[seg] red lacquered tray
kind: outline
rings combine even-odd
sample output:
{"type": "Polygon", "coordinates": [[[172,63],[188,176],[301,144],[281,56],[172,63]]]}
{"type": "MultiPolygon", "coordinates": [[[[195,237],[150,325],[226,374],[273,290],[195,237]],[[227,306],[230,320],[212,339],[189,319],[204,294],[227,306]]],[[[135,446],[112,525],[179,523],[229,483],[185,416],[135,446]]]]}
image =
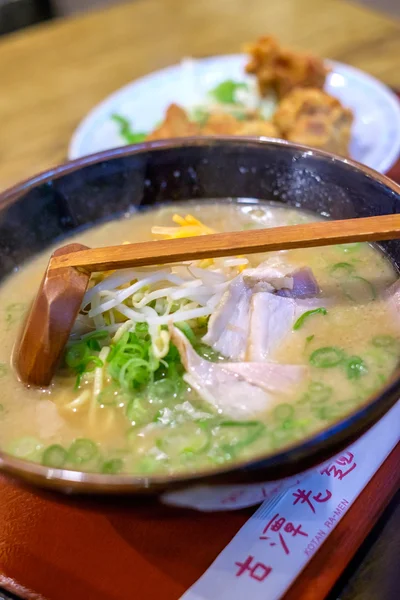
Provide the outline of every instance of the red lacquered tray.
{"type": "MultiPolygon", "coordinates": [[[[131,598],[142,600],[176,600],[201,576],[249,517],[253,509],[235,512],[211,514],[166,510],[164,514],[149,508],[138,511],[126,503],[118,507],[105,504],[95,507],[84,504],[57,501],[57,497],[41,496],[0,476],[0,586],[27,600],[124,600],[131,598]]],[[[400,446],[396,447],[312,559],[286,595],[284,600],[322,600],[333,586],[399,487],[400,483],[400,446]],[[332,561],[332,552],[339,547],[340,551],[332,561]]],[[[400,180],[400,161],[389,174],[393,179],[400,180]]]]}

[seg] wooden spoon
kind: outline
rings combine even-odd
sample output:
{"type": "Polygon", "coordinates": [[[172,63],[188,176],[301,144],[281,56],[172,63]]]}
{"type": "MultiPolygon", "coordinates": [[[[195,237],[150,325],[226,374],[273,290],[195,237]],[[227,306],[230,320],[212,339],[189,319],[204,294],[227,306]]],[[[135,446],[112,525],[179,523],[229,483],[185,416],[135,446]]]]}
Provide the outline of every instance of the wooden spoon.
{"type": "Polygon", "coordinates": [[[188,260],[300,248],[368,241],[379,241],[400,238],[400,213],[382,216],[336,221],[322,221],[298,225],[256,230],[214,234],[189,238],[155,241],[93,249],[77,244],[71,244],[57,249],[51,257],[39,290],[14,351],[13,361],[21,380],[27,385],[46,386],[50,384],[78,313],[92,272],[177,262],[188,260]]]}

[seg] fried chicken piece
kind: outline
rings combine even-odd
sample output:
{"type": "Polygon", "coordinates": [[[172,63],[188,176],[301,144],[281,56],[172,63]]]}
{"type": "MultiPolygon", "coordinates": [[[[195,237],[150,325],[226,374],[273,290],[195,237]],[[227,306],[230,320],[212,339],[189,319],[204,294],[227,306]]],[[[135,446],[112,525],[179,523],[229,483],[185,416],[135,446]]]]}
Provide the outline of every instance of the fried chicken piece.
{"type": "Polygon", "coordinates": [[[244,121],[240,122],[238,127],[236,130],[235,135],[242,136],[259,136],[273,138],[277,138],[281,137],[280,133],[278,129],[272,122],[259,119],[253,119],[255,120],[244,121]]]}
{"type": "Polygon", "coordinates": [[[252,136],[279,137],[279,131],[273,123],[257,118],[256,115],[251,114],[247,120],[240,120],[235,118],[232,114],[221,112],[214,112],[210,114],[206,122],[202,127],[197,124],[190,121],[186,112],[177,105],[173,104],[168,107],[163,123],[145,138],[149,141],[169,138],[184,137],[188,137],[197,135],[206,136],[252,136]]]}
{"type": "Polygon", "coordinates": [[[198,125],[189,120],[188,116],[184,109],[175,104],[171,104],[168,108],[163,122],[151,133],[147,136],[146,140],[148,141],[172,138],[186,137],[195,136],[200,134],[200,129],[198,125]]]}
{"type": "Polygon", "coordinates": [[[273,120],[285,139],[342,155],[347,155],[351,134],[351,128],[353,121],[353,114],[351,110],[343,107],[339,100],[319,89],[299,88],[294,90],[281,101],[275,114],[273,120]]]}
{"type": "Polygon", "coordinates": [[[261,38],[255,43],[247,46],[246,50],[250,55],[250,60],[246,67],[247,73],[256,75],[261,96],[265,96],[272,91],[276,93],[278,98],[282,98],[295,87],[304,87],[323,88],[328,70],[321,59],[307,54],[297,53],[285,48],[281,48],[273,36],[266,36],[261,38]]]}
{"type": "Polygon", "coordinates": [[[246,120],[239,120],[230,114],[219,112],[215,112],[210,115],[206,123],[201,130],[201,134],[207,136],[229,135],[238,136],[252,136],[275,137],[279,137],[279,131],[273,123],[257,118],[250,118],[246,120]]]}
{"type": "Polygon", "coordinates": [[[230,135],[235,135],[236,130],[240,122],[232,115],[228,113],[220,112],[211,113],[206,122],[201,129],[201,135],[207,136],[230,135]]]}

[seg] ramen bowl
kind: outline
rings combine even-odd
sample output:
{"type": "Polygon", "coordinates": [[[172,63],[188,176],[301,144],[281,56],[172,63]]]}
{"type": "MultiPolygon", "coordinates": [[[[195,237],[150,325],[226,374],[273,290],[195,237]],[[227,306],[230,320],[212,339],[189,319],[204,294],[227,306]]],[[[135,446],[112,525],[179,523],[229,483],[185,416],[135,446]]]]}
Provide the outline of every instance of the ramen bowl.
{"type": "MultiPolygon", "coordinates": [[[[400,189],[394,182],[368,168],[349,160],[282,141],[229,138],[225,139],[202,138],[167,141],[111,150],[71,162],[39,175],[2,194],[0,200],[0,278],[4,279],[37,254],[57,244],[61,244],[76,232],[115,219],[142,208],[191,200],[238,198],[273,201],[277,204],[305,210],[334,219],[344,219],[396,213],[400,211],[400,189]]],[[[187,494],[191,489],[214,490],[233,485],[256,485],[261,482],[288,480],[324,462],[357,439],[381,418],[397,401],[400,391],[400,377],[397,371],[378,393],[362,403],[349,414],[318,432],[272,453],[259,453],[252,458],[193,472],[168,475],[142,475],[95,473],[44,466],[0,452],[0,468],[2,472],[35,485],[70,493],[95,494],[133,494],[139,499],[151,495],[187,494]]],[[[381,246],[397,270],[400,263],[400,241],[383,242],[381,246]]]]}

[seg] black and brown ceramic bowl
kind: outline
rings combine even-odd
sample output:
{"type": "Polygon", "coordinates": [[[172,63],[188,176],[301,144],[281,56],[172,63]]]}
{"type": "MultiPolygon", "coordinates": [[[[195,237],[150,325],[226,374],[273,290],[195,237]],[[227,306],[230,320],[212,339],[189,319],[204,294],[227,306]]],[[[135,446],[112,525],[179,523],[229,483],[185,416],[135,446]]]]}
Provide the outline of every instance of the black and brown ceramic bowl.
{"type": "MultiPolygon", "coordinates": [[[[34,255],[70,236],[77,230],[119,217],[136,207],[146,207],[170,201],[183,202],[189,199],[202,199],[234,197],[269,200],[315,212],[336,219],[362,217],[400,212],[400,188],[390,180],[366,167],[325,153],[274,140],[218,139],[201,138],[169,141],[111,150],[66,164],[34,178],[2,194],[0,198],[0,280],[34,255]]],[[[388,385],[351,415],[308,439],[276,454],[258,457],[248,462],[184,476],[142,476],[93,474],[53,469],[21,460],[0,452],[0,469],[4,472],[40,486],[68,492],[134,494],[141,497],[199,485],[213,486],[223,484],[263,482],[287,478],[323,462],[362,435],[394,405],[400,394],[400,376],[398,372],[388,385]]],[[[400,241],[390,241],[381,245],[396,267],[400,266],[400,241]]]]}

